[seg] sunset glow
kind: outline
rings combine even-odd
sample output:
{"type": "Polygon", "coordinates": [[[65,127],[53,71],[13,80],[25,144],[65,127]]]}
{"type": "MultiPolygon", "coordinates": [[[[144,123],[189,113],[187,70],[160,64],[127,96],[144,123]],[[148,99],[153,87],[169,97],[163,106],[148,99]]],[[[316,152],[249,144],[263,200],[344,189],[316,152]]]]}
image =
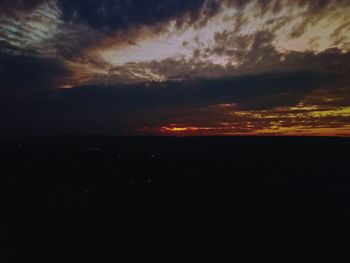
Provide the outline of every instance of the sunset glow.
{"type": "Polygon", "coordinates": [[[296,1],[292,0],[242,1],[231,0],[155,1],[146,6],[144,2],[103,0],[99,1],[61,0],[7,1],[0,1],[0,77],[2,88],[1,93],[4,117],[7,121],[6,133],[11,134],[28,128],[32,133],[40,133],[41,129],[52,132],[70,132],[86,130],[114,135],[143,133],[185,135],[305,135],[350,136],[350,2],[343,0],[322,1],[318,0],[296,1]],[[24,127],[27,120],[35,123],[46,124],[45,128],[37,124],[24,127]]]}

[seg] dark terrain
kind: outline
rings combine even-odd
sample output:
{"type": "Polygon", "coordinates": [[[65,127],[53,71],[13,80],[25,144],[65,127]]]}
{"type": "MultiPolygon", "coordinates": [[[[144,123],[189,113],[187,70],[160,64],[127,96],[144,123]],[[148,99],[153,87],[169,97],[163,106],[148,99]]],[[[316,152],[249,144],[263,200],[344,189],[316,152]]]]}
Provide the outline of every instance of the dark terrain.
{"type": "MultiPolygon", "coordinates": [[[[340,218],[350,215],[350,163],[349,159],[350,139],[345,138],[301,137],[204,137],[182,138],[151,137],[60,136],[51,137],[19,140],[3,143],[1,150],[1,190],[2,230],[8,240],[5,257],[10,258],[18,256],[17,249],[31,242],[31,236],[40,236],[44,242],[55,236],[74,240],[71,226],[79,235],[104,237],[110,232],[122,234],[132,239],[123,243],[134,242],[135,232],[164,227],[164,231],[180,231],[178,227],[192,223],[195,228],[204,224],[207,232],[212,224],[217,228],[234,225],[234,221],[247,222],[270,220],[303,220],[309,218],[340,218]],[[90,212],[99,219],[91,219],[90,212]]],[[[61,252],[46,248],[51,256],[61,252]]]]}

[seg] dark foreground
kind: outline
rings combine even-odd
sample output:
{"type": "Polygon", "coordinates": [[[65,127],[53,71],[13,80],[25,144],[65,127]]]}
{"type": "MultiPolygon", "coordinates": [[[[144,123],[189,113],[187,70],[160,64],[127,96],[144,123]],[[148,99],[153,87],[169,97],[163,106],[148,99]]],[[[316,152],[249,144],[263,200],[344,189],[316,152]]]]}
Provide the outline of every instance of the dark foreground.
{"type": "MultiPolygon", "coordinates": [[[[48,258],[56,258],[77,251],[76,242],[93,237],[95,241],[101,242],[107,237],[118,239],[122,236],[125,247],[133,248],[137,242],[146,243],[156,235],[180,235],[186,240],[190,229],[204,235],[212,231],[228,231],[227,226],[240,228],[247,223],[250,229],[258,226],[266,220],[270,222],[280,222],[286,219],[293,221],[346,218],[350,212],[350,163],[349,159],[350,139],[342,138],[305,138],[227,137],[177,138],[143,137],[60,136],[55,137],[21,140],[4,143],[1,149],[1,200],[2,220],[1,231],[7,242],[2,256],[7,260],[26,259],[47,253],[48,258]],[[33,237],[39,237],[47,246],[28,249],[24,257],[22,249],[32,242],[33,237]],[[73,242],[72,247],[64,252],[46,240],[62,240],[63,244],[73,242]],[[144,236],[138,234],[146,232],[144,236]]],[[[96,253],[83,248],[80,253],[100,257],[102,252],[96,253]]]]}

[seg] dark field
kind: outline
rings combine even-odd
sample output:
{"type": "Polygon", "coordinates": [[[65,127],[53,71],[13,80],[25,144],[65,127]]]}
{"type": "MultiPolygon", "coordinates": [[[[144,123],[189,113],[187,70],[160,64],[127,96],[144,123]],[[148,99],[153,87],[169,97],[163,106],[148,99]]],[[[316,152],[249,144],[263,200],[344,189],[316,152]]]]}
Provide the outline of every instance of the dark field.
{"type": "MultiPolygon", "coordinates": [[[[143,137],[59,136],[15,141],[4,143],[1,149],[1,188],[2,230],[8,241],[5,256],[9,258],[19,256],[16,249],[30,243],[33,236],[39,236],[45,241],[53,237],[73,239],[75,231],[79,237],[98,236],[95,241],[111,232],[123,236],[134,237],[138,231],[153,231],[163,227],[165,231],[178,231],[177,227],[192,224],[195,228],[204,225],[207,232],[212,226],[219,227],[234,226],[234,221],[256,225],[255,220],[300,220],[324,218],[334,219],[348,217],[350,210],[350,164],[348,155],[350,140],[345,138],[241,137],[209,137],[187,138],[143,137]]],[[[148,240],[150,233],[144,239],[137,237],[137,241],[148,240]]],[[[61,255],[59,250],[45,248],[61,255]]],[[[125,243],[136,241],[132,238],[125,243]]],[[[35,250],[29,252],[35,255],[35,250]]]]}

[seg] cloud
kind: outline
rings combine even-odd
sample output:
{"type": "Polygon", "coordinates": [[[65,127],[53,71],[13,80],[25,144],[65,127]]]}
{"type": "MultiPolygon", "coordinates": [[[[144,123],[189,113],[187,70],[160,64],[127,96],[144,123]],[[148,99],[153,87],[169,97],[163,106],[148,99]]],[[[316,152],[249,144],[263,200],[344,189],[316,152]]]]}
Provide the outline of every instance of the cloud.
{"type": "MultiPolygon", "coordinates": [[[[205,5],[206,1],[204,0],[195,0],[191,1],[183,0],[179,0],[175,1],[171,0],[153,0],[149,1],[127,0],[122,0],[117,2],[112,0],[91,1],[81,0],[61,0],[60,2],[63,12],[65,20],[85,23],[94,28],[113,30],[127,29],[131,27],[136,27],[142,25],[150,25],[176,18],[179,24],[183,23],[185,21],[192,21],[198,18],[200,9],[205,5]]],[[[210,2],[210,7],[211,9],[215,8],[214,2],[210,2]]]]}
{"type": "Polygon", "coordinates": [[[251,0],[202,0],[188,1],[162,0],[140,1],[84,0],[10,1],[0,0],[0,102],[2,123],[8,133],[25,131],[66,132],[70,131],[121,134],[149,127],[152,131],[172,131],[178,124],[179,130],[193,132],[213,133],[268,132],[284,132],[323,129],[346,129],[350,122],[348,112],[350,97],[350,68],[349,1],[339,0],[251,0]]]}
{"type": "Polygon", "coordinates": [[[51,103],[52,106],[61,106],[68,109],[95,109],[108,112],[116,110],[135,110],[167,108],[192,107],[194,108],[226,103],[235,104],[237,109],[267,109],[279,106],[288,106],[296,104],[302,98],[325,82],[330,81],[331,77],[319,74],[315,72],[294,72],[290,73],[283,73],[252,75],[241,77],[235,77],[203,80],[181,81],[170,81],[159,83],[124,84],[116,85],[96,85],[82,86],[64,90],[56,91],[56,100],[51,103]]]}
{"type": "Polygon", "coordinates": [[[0,42],[4,48],[5,44],[7,52],[18,54],[19,53],[33,53],[49,56],[53,56],[55,52],[50,44],[53,38],[59,33],[59,29],[62,23],[60,19],[61,13],[56,4],[53,0],[49,1],[27,1],[13,1],[13,4],[6,5],[5,13],[0,15],[0,42]]]}
{"type": "Polygon", "coordinates": [[[62,63],[54,59],[45,58],[41,58],[34,56],[27,55],[20,56],[16,56],[0,53],[0,89],[9,89],[16,90],[21,89],[25,90],[42,89],[52,89],[58,86],[62,77],[69,75],[69,72],[62,63]]]}
{"type": "MultiPolygon", "coordinates": [[[[15,96],[9,95],[6,89],[1,90],[3,123],[8,130],[15,129],[36,131],[67,132],[82,132],[83,127],[90,132],[112,133],[113,128],[115,133],[140,132],[140,127],[148,126],[153,127],[161,126],[170,123],[181,123],[211,127],[220,127],[223,122],[237,125],[235,129],[231,128],[231,132],[249,132],[249,125],[261,129],[266,128],[272,121],[264,119],[264,115],[272,114],[279,107],[292,107],[317,90],[320,85],[331,81],[333,77],[313,72],[293,72],[289,73],[261,74],[238,77],[185,81],[172,81],[157,83],[82,86],[69,89],[38,89],[32,84],[28,84],[25,89],[18,89],[15,96]],[[256,117],[259,113],[263,117],[256,117]]],[[[279,113],[278,118],[273,121],[283,120],[283,114],[279,113]]],[[[46,64],[41,61],[40,65],[46,64]]]]}
{"type": "Polygon", "coordinates": [[[1,112],[3,127],[2,133],[13,131],[20,133],[86,133],[121,134],[144,133],[162,134],[161,127],[173,124],[177,127],[193,126],[192,133],[215,134],[254,133],[255,131],[276,132],[292,130],[298,126],[305,132],[321,128],[336,129],[343,129],[350,121],[350,110],[344,109],[342,114],[338,105],[328,101],[328,104],[311,107],[307,104],[319,91],[319,87],[331,85],[318,99],[329,98],[339,95],[332,83],[336,79],[331,75],[326,76],[316,72],[294,72],[290,73],[263,74],[240,77],[224,78],[205,80],[195,80],[188,82],[175,81],[158,83],[81,86],[70,89],[33,89],[29,92],[25,89],[17,90],[16,96],[6,96],[6,90],[0,90],[2,101],[1,112]]]}
{"type": "Polygon", "coordinates": [[[36,7],[40,4],[44,3],[47,0],[0,0],[0,2],[1,12],[5,14],[9,14],[13,15],[17,12],[26,11],[31,10],[36,7]]]}

